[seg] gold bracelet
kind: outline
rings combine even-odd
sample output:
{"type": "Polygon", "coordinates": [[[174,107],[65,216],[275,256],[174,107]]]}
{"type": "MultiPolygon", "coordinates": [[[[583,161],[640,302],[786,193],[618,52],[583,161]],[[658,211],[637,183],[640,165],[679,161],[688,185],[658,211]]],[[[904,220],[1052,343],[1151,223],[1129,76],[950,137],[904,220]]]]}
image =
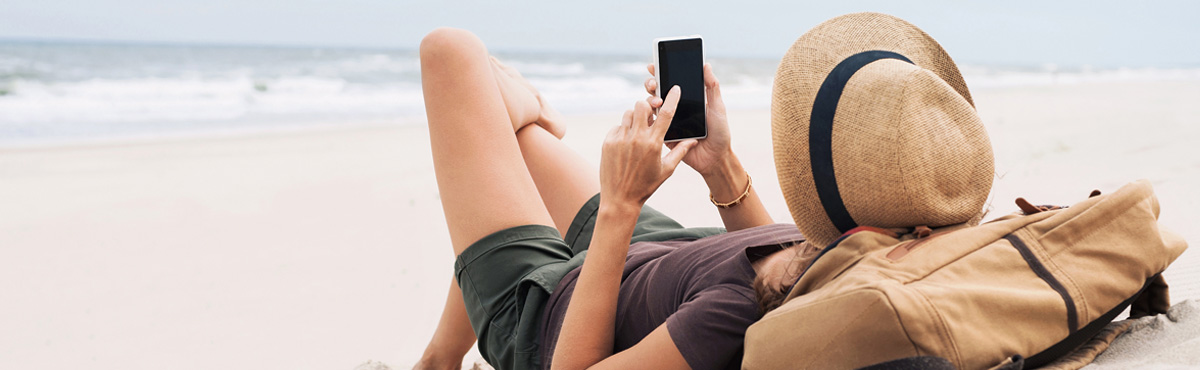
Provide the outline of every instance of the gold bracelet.
{"type": "Polygon", "coordinates": [[[745,199],[749,193],[752,186],[752,179],[748,173],[746,173],[748,183],[743,193],[738,197],[732,201],[727,203],[721,203],[716,201],[714,196],[710,192],[710,200],[713,204],[719,208],[725,209],[733,207],[739,204],[745,199]]]}

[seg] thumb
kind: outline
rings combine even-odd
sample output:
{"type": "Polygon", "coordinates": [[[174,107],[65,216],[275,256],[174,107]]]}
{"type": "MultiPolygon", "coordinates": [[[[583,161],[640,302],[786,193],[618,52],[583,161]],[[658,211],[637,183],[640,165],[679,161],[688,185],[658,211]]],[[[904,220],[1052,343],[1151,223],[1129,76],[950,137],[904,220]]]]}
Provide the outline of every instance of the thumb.
{"type": "Polygon", "coordinates": [[[676,168],[690,149],[698,143],[696,139],[690,139],[677,143],[663,159],[663,163],[667,168],[672,169],[676,168]]]}

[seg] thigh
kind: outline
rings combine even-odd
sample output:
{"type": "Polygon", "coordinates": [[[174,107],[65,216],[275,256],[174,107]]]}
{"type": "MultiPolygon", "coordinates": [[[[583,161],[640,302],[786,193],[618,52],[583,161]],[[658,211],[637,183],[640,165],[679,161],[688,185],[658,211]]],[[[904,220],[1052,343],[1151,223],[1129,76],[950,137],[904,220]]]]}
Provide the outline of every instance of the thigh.
{"type": "Polygon", "coordinates": [[[576,215],[590,198],[600,191],[598,170],[577,153],[540,126],[536,125],[527,125],[516,133],[526,166],[534,181],[544,204],[560,234],[565,236],[576,215]]]}
{"type": "Polygon", "coordinates": [[[486,48],[478,38],[466,31],[451,29],[438,29],[426,36],[420,45],[422,84],[437,182],[455,254],[460,254],[472,243],[494,232],[511,227],[530,224],[552,225],[553,221],[546,209],[524,161],[497,83],[486,48]]]}

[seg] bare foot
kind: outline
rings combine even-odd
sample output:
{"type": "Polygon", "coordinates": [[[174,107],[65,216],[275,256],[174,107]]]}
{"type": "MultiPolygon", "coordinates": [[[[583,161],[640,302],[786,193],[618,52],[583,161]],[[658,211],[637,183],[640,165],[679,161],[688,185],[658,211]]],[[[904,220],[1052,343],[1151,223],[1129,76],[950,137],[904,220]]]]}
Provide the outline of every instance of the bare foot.
{"type": "Polygon", "coordinates": [[[536,122],[537,124],[545,129],[557,138],[562,139],[565,134],[566,129],[564,124],[562,116],[557,110],[550,106],[540,94],[536,94],[540,107],[539,116],[536,122]]]}
{"type": "Polygon", "coordinates": [[[562,124],[561,114],[550,106],[537,90],[515,69],[502,63],[493,56],[491,58],[493,65],[497,71],[497,80],[509,112],[514,128],[514,132],[528,124],[535,123],[556,137],[561,139],[565,133],[565,128],[562,124]]]}

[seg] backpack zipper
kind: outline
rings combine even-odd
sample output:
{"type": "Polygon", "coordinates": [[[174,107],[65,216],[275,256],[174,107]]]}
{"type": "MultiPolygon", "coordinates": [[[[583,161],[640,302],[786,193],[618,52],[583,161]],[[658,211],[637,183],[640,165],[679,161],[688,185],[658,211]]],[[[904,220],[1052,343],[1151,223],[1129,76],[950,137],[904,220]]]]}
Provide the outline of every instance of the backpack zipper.
{"type": "Polygon", "coordinates": [[[1074,300],[1066,289],[1036,257],[1027,245],[1019,238],[1011,233],[1003,237],[1010,242],[1019,252],[1034,273],[1043,280],[1062,297],[1066,305],[1069,333],[1075,333],[1078,329],[1078,324],[1076,306],[1074,300]]]}
{"type": "Polygon", "coordinates": [[[918,247],[932,239],[942,235],[949,234],[947,233],[942,233],[938,234],[933,234],[903,243],[895,247],[885,255],[885,258],[892,262],[896,262],[906,256],[918,247]]]}

